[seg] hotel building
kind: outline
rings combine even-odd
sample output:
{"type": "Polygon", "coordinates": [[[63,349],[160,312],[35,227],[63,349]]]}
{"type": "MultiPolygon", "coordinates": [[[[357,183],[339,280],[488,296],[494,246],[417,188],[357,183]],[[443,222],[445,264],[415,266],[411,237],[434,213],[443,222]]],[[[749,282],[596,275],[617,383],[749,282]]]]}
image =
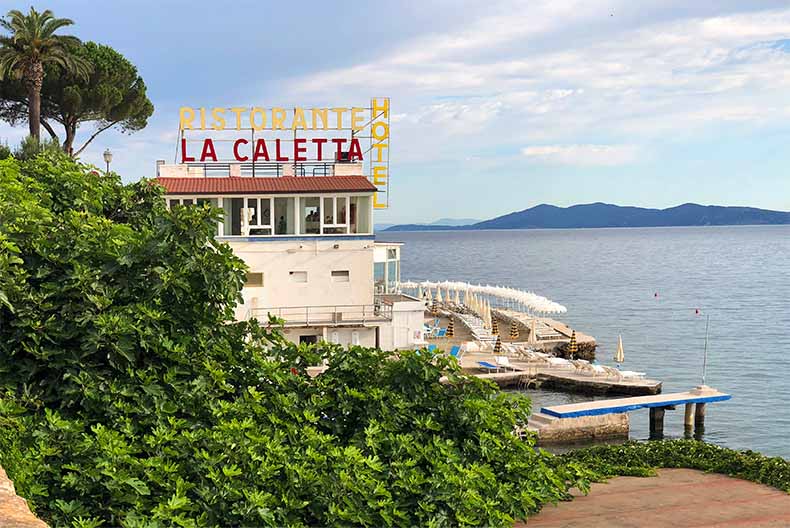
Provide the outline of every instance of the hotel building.
{"type": "Polygon", "coordinates": [[[157,180],[164,188],[168,207],[208,203],[223,210],[224,214],[217,226],[216,239],[228,244],[249,268],[242,294],[243,300],[235,312],[238,319],[256,318],[265,323],[271,314],[283,320],[285,337],[296,343],[314,343],[320,340],[346,345],[375,346],[387,350],[411,347],[423,343],[424,302],[399,293],[401,243],[376,242],[374,231],[374,193],[378,190],[364,174],[364,163],[341,160],[336,162],[266,163],[157,163],[157,180]]]}

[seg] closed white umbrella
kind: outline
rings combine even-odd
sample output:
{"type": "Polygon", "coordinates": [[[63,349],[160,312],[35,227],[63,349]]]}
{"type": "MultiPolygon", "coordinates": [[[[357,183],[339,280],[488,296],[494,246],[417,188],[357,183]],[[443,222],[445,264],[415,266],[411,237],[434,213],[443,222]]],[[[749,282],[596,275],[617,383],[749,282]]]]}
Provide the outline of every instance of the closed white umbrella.
{"type": "Polygon", "coordinates": [[[417,293],[417,297],[422,300],[422,299],[424,295],[421,283],[418,287],[417,293]]]}
{"type": "Polygon", "coordinates": [[[433,302],[432,301],[432,293],[430,287],[427,287],[426,290],[426,301],[429,303],[433,302]]]}
{"type": "Polygon", "coordinates": [[[529,336],[528,341],[529,344],[536,344],[537,342],[536,327],[536,320],[534,317],[531,321],[531,327],[529,336]]]}
{"type": "Polygon", "coordinates": [[[456,306],[460,306],[461,304],[460,293],[460,289],[455,289],[455,291],[454,302],[456,306]]]}
{"type": "Polygon", "coordinates": [[[442,303],[443,301],[443,297],[441,291],[441,287],[437,287],[436,300],[437,303],[442,303]]]}
{"type": "Polygon", "coordinates": [[[621,334],[618,337],[618,342],[617,349],[614,356],[614,360],[618,366],[624,362],[624,352],[621,334]]]}

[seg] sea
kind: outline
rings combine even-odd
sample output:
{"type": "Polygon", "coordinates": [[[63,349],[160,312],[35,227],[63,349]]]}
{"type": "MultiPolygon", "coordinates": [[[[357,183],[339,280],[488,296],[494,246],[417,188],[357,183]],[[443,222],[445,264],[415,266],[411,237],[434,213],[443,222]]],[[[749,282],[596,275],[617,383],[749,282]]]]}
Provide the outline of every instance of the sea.
{"type": "MultiPolygon", "coordinates": [[[[741,226],[733,227],[701,227],[408,232],[380,232],[378,240],[406,242],[402,251],[401,274],[403,280],[454,280],[513,287],[533,291],[567,307],[567,313],[555,317],[596,338],[598,363],[612,365],[618,336],[622,336],[625,353],[623,369],[646,372],[650,378],[662,380],[664,392],[686,391],[702,383],[706,328],[708,323],[706,385],[731,394],[732,400],[708,405],[704,436],[705,441],[737,449],[749,449],[790,459],[790,226],[741,226]]],[[[583,401],[590,396],[532,390],[533,410],[545,405],[583,401]]],[[[684,437],[682,407],[665,415],[665,437],[684,437]]],[[[631,412],[631,438],[648,438],[648,411],[631,412]]]]}

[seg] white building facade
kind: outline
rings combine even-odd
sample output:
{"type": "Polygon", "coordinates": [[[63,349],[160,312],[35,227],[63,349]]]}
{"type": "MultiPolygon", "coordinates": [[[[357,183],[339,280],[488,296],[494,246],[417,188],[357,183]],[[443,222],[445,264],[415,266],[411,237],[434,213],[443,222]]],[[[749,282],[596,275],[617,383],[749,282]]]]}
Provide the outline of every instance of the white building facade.
{"type": "Polygon", "coordinates": [[[362,163],[344,163],[323,164],[318,173],[293,165],[278,167],[273,176],[254,177],[242,175],[241,164],[228,164],[218,170],[218,166],[171,165],[157,164],[157,180],[165,189],[168,207],[208,204],[223,209],[224,216],[217,226],[217,239],[227,243],[249,268],[236,318],[241,319],[256,318],[266,323],[271,315],[283,320],[285,337],[296,343],[314,343],[322,340],[343,345],[360,345],[390,350],[423,344],[424,303],[419,300],[396,293],[400,275],[400,243],[376,243],[373,225],[373,194],[377,189],[362,173],[362,163]]]}

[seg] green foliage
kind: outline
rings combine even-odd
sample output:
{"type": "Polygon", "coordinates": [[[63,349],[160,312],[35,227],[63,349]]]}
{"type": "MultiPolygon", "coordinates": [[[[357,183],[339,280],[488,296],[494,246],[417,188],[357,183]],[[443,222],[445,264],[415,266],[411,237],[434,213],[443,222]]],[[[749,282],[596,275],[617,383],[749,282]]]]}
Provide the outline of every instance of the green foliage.
{"type": "Polygon", "coordinates": [[[0,160],[6,159],[10,157],[12,153],[7,143],[3,143],[1,144],[0,145],[0,160]]]}
{"type": "MultiPolygon", "coordinates": [[[[66,73],[86,80],[91,70],[90,64],[72,51],[81,43],[76,37],[68,35],[56,35],[57,30],[74,23],[69,19],[56,18],[50,10],[39,12],[32,7],[26,15],[18,10],[10,10],[5,18],[0,19],[0,26],[10,33],[6,35],[0,35],[0,80],[21,80],[25,90],[25,105],[30,133],[36,140],[40,140],[41,110],[41,90],[45,75],[45,67],[49,65],[59,68],[66,73]]],[[[0,100],[5,100],[5,94],[0,94],[0,100]]]]}
{"type": "Polygon", "coordinates": [[[207,206],[165,208],[159,187],[144,181],[124,187],[116,176],[94,172],[60,154],[46,153],[30,161],[0,160],[0,462],[39,515],[56,526],[121,526],[127,528],[229,526],[452,526],[507,525],[538,510],[545,502],[566,499],[570,485],[585,489],[592,474],[580,464],[563,464],[512,433],[529,415],[529,400],[501,392],[488,382],[461,377],[456,360],[422,351],[391,357],[378,350],[323,344],[299,348],[256,322],[237,322],[232,318],[246,270],[242,262],[212,237],[220,212],[207,206]],[[306,376],[306,365],[324,360],[330,368],[316,379],[306,376]]]}
{"type": "Polygon", "coordinates": [[[768,485],[790,493],[790,462],[780,457],[769,457],[753,451],[737,451],[694,440],[667,440],[643,443],[631,442],[620,445],[598,446],[568,453],[561,457],[565,462],[581,464],[603,477],[627,475],[634,476],[650,476],[654,474],[654,468],[688,468],[723,474],[768,485]]]}
{"type": "MultiPolygon", "coordinates": [[[[71,74],[56,64],[47,66],[41,93],[41,116],[52,137],[56,136],[55,125],[60,124],[64,133],[62,147],[65,152],[72,152],[77,132],[81,124],[92,122],[99,131],[113,127],[129,133],[140,130],[146,126],[148,118],[153,114],[154,106],[148,98],[146,85],[131,62],[111,47],[91,42],[74,45],[70,53],[91,67],[89,76],[71,74]]],[[[27,120],[27,91],[22,81],[10,78],[0,81],[0,118],[13,124],[27,120]]],[[[97,135],[93,134],[80,146],[73,150],[77,156],[97,135]]]]}
{"type": "Polygon", "coordinates": [[[40,12],[31,7],[27,15],[18,10],[10,10],[5,18],[0,19],[0,26],[10,34],[0,36],[0,78],[25,78],[30,75],[30,66],[37,64],[55,64],[72,73],[85,77],[91,72],[89,66],[79,58],[75,58],[70,52],[70,47],[79,43],[78,39],[72,36],[55,34],[60,28],[74,24],[70,19],[56,18],[50,9],[40,12]]]}
{"type": "MultiPolygon", "coordinates": [[[[52,140],[39,141],[34,136],[27,136],[13,152],[14,157],[19,160],[29,160],[34,158],[43,152],[47,151],[51,152],[60,150],[59,142],[52,140]]],[[[2,155],[0,159],[5,159],[2,155]]]]}

